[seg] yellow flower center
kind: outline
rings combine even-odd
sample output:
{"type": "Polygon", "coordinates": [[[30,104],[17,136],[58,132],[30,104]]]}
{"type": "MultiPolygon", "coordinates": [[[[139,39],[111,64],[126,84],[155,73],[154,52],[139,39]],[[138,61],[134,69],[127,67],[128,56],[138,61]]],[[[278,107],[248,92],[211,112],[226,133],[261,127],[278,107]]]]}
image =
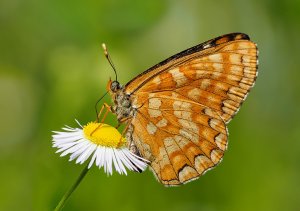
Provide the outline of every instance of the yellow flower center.
{"type": "Polygon", "coordinates": [[[83,127],[83,131],[85,138],[98,145],[109,147],[117,148],[121,147],[126,143],[126,139],[122,137],[119,131],[115,128],[109,125],[101,123],[91,122],[89,123],[83,127]]]}

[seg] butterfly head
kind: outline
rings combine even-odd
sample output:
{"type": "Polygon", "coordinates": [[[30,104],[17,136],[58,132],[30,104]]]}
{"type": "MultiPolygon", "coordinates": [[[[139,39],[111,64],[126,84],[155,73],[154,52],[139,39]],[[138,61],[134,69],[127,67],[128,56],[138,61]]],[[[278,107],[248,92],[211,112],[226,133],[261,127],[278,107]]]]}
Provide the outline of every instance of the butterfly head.
{"type": "Polygon", "coordinates": [[[107,86],[107,90],[112,93],[114,93],[118,92],[118,89],[119,91],[122,87],[119,82],[115,80],[116,81],[112,81],[111,78],[108,82],[107,86]]]}

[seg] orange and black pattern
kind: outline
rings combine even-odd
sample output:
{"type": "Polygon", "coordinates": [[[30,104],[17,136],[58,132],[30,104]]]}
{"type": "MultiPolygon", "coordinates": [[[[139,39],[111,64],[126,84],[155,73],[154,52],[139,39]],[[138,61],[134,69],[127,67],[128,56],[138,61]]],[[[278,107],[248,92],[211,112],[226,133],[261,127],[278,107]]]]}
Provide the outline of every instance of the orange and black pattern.
{"type": "Polygon", "coordinates": [[[140,155],[151,162],[151,167],[158,180],[166,186],[183,184],[197,178],[220,162],[227,147],[228,134],[226,125],[237,112],[253,85],[257,76],[258,52],[256,44],[252,42],[246,34],[238,33],[232,33],[208,41],[179,53],[154,66],[127,83],[122,91],[125,95],[130,97],[131,106],[135,112],[128,119],[129,129],[127,135],[138,149],[140,155]]]}

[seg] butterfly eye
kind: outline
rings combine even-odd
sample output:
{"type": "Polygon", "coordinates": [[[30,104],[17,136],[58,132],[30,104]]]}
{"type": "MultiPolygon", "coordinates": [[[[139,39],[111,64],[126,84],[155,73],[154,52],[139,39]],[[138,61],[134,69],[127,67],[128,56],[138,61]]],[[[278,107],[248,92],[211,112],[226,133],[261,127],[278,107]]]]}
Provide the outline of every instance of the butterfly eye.
{"type": "Polygon", "coordinates": [[[120,90],[120,85],[118,81],[114,81],[111,83],[111,87],[110,87],[113,92],[116,92],[119,88],[120,90]]]}

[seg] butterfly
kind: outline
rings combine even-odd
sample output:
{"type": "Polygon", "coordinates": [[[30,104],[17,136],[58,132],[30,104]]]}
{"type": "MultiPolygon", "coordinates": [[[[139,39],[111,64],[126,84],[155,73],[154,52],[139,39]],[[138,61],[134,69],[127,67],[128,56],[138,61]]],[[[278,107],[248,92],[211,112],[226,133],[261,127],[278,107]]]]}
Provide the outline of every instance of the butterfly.
{"type": "Polygon", "coordinates": [[[248,35],[241,33],[231,33],[210,40],[183,51],[161,62],[135,77],[123,87],[117,80],[109,81],[107,87],[113,101],[113,105],[109,106],[109,110],[116,115],[119,122],[126,124],[125,134],[130,150],[149,161],[151,168],[157,180],[166,186],[174,186],[186,183],[198,178],[208,170],[216,166],[222,159],[227,147],[228,134],[227,125],[238,111],[254,84],[257,76],[258,52],[256,44],[251,41],[248,35]]]}

